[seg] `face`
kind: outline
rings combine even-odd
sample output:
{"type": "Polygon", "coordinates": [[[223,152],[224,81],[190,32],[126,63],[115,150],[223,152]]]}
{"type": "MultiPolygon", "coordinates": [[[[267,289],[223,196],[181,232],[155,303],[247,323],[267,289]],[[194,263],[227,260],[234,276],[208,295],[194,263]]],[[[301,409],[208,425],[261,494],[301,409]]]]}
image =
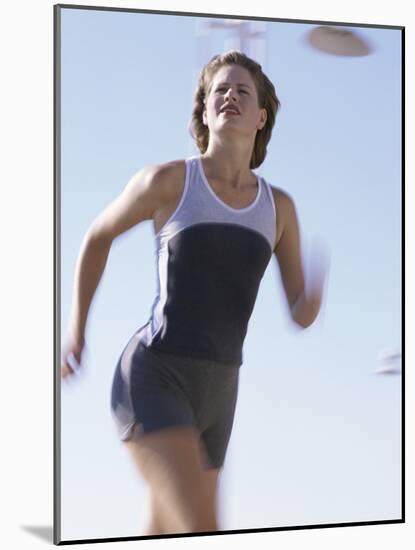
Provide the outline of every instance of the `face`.
{"type": "Polygon", "coordinates": [[[235,131],[249,135],[253,135],[265,125],[266,119],[266,109],[261,109],[258,105],[258,96],[254,81],[249,71],[240,65],[224,65],[216,72],[211,83],[210,91],[205,101],[205,108],[203,114],[203,123],[209,127],[209,131],[224,131],[225,129],[235,131]],[[222,111],[224,106],[233,106],[240,114],[227,113],[222,111]]]}

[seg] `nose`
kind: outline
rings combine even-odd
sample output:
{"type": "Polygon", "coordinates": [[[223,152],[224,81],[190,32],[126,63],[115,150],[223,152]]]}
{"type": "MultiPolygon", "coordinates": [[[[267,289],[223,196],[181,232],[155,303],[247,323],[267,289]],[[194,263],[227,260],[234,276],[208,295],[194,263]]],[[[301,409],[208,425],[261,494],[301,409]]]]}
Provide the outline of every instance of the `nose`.
{"type": "Polygon", "coordinates": [[[236,99],[236,93],[233,88],[229,88],[226,93],[225,96],[227,98],[231,98],[234,102],[236,99]]]}

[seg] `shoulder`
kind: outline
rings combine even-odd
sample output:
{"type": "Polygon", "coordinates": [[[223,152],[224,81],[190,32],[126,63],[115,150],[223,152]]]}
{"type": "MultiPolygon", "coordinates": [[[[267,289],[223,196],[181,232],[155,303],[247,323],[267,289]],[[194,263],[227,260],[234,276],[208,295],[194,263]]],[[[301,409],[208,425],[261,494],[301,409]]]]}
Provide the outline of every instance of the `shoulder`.
{"type": "Polygon", "coordinates": [[[135,173],[129,181],[126,188],[129,199],[135,201],[139,200],[142,204],[146,203],[149,210],[153,211],[169,203],[182,193],[184,185],[186,164],[184,159],[180,159],[158,164],[150,164],[146,165],[135,173]]]}
{"type": "Polygon", "coordinates": [[[292,196],[286,191],[280,188],[270,184],[271,191],[273,196],[276,208],[277,209],[294,207],[294,200],[292,196]]]}
{"type": "Polygon", "coordinates": [[[182,192],[184,184],[186,168],[186,164],[185,159],[177,159],[160,164],[151,166],[150,169],[152,173],[151,184],[153,190],[161,199],[168,200],[172,200],[176,196],[182,192]]]}
{"type": "Polygon", "coordinates": [[[176,159],[160,164],[154,166],[156,170],[159,177],[161,178],[176,177],[180,175],[185,174],[185,163],[186,165],[185,159],[176,159]]]}
{"type": "Polygon", "coordinates": [[[277,223],[277,237],[276,241],[277,245],[281,237],[283,232],[286,225],[292,218],[292,214],[295,213],[295,203],[293,197],[286,191],[280,188],[270,184],[270,187],[274,201],[276,211],[277,223]]]}

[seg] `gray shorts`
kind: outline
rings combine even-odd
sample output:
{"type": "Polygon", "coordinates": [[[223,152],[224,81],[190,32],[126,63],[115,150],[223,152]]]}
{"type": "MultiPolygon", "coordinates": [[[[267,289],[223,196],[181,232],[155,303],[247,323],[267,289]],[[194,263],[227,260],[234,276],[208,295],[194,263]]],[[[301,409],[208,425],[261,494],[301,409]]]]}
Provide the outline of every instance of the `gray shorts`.
{"type": "Polygon", "coordinates": [[[124,441],[130,439],[134,425],[138,423],[141,433],[150,433],[164,428],[176,426],[192,426],[196,428],[204,445],[211,468],[218,468],[223,466],[232,428],[237,399],[240,364],[228,365],[209,360],[181,357],[145,347],[140,340],[140,331],[137,331],[127,344],[117,363],[113,379],[111,393],[111,410],[120,439],[124,441]]]}

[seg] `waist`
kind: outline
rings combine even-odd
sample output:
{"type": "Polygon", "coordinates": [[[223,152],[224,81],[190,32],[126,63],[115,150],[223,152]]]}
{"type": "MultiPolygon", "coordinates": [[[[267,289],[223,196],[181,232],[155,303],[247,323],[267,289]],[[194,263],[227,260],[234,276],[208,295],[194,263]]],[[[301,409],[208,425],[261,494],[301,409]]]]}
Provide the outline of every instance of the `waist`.
{"type": "Polygon", "coordinates": [[[195,323],[171,322],[168,317],[161,326],[154,332],[153,325],[150,320],[145,336],[142,340],[142,344],[146,347],[164,353],[184,358],[191,358],[202,361],[213,361],[221,365],[240,366],[243,361],[243,344],[246,332],[246,328],[238,327],[224,326],[220,322],[207,326],[203,323],[195,323]]]}

